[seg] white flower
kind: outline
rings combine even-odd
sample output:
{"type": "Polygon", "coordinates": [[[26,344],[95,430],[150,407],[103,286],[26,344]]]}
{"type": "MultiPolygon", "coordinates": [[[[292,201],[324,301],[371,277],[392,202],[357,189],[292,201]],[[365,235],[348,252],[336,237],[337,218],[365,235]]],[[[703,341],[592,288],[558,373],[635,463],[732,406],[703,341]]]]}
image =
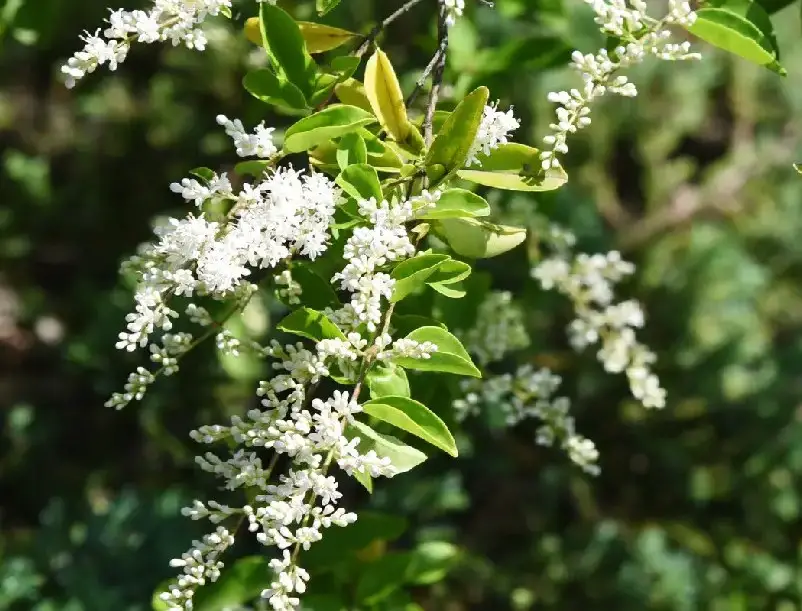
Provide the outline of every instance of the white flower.
{"type": "Polygon", "coordinates": [[[136,41],[141,43],[170,42],[173,46],[182,45],[192,49],[204,50],[207,40],[199,27],[208,16],[215,16],[231,8],[231,0],[155,0],[148,11],[136,10],[132,11],[116,10],[109,15],[106,30],[82,36],[85,47],[76,53],[61,69],[67,87],[73,87],[76,82],[102,65],[107,64],[112,71],[126,58],[132,42],[136,41]]]}
{"type": "MultiPolygon", "coordinates": [[[[360,473],[391,478],[397,471],[388,457],[378,455],[375,450],[360,451],[360,440],[349,428],[363,408],[349,392],[335,391],[327,398],[310,396],[311,389],[336,366],[338,372],[357,376],[361,358],[391,359],[395,357],[428,358],[438,349],[434,343],[392,338],[383,332],[374,337],[392,293],[393,279],[380,267],[415,253],[404,224],[412,218],[414,205],[409,201],[377,202],[371,199],[358,205],[368,226],[356,228],[345,246],[346,266],[332,279],[352,294],[350,303],[328,315],[341,326],[346,337],[321,340],[310,348],[301,343],[283,346],[274,341],[259,352],[272,359],[273,377],[259,383],[260,408],[232,417],[228,425],[205,425],[190,434],[200,444],[226,443],[231,449],[225,457],[208,451],[195,459],[200,468],[219,477],[228,490],[246,488],[253,493],[251,504],[231,508],[218,503],[197,501],[183,512],[192,519],[208,519],[214,523],[236,514],[247,519],[248,529],[261,544],[282,551],[269,563],[274,575],[261,594],[272,609],[296,609],[310,577],[297,563],[297,551],[308,549],[324,537],[326,528],[348,526],[357,516],[337,506],[342,497],[336,476],[328,472],[334,465],[349,475],[360,473]],[[273,473],[275,461],[266,466],[260,457],[265,449],[284,456],[290,465],[284,474],[273,473]]],[[[253,267],[273,258],[280,243],[289,254],[304,250],[297,245],[309,231],[327,229],[337,199],[327,180],[286,170],[277,173],[250,191],[227,234],[206,244],[196,262],[201,287],[210,285],[202,268],[213,263],[220,269],[236,260],[253,267]],[[246,253],[240,257],[221,251],[221,245],[246,253]],[[270,253],[265,252],[264,240],[269,241],[270,253]]],[[[162,597],[169,603],[190,601],[201,581],[180,578],[162,597]]],[[[217,334],[218,347],[234,354],[241,343],[225,330],[217,334]]],[[[190,314],[202,324],[208,324],[206,312],[195,305],[190,314]]],[[[281,286],[292,287],[292,275],[280,275],[281,286]]],[[[184,566],[183,556],[174,566],[184,566]]]]}
{"type": "Polygon", "coordinates": [[[568,151],[567,136],[591,124],[590,106],[594,100],[609,92],[628,97],[637,96],[637,89],[625,76],[615,75],[618,71],[642,62],[649,55],[668,61],[700,59],[700,54],[690,52],[690,43],[685,42],[678,44],[666,42],[673,34],[665,26],[674,24],[685,26],[692,24],[696,17],[688,3],[676,0],[669,0],[669,14],[659,21],[646,15],[647,3],[640,0],[596,0],[585,0],[596,13],[596,21],[603,33],[631,41],[618,47],[611,54],[604,48],[596,54],[584,54],[575,50],[572,56],[572,66],[579,74],[583,83],[582,87],[564,91],[549,93],[548,100],[556,104],[556,121],[550,125],[551,133],[543,139],[546,146],[541,154],[541,162],[544,170],[561,167],[559,157],[568,151]]]}
{"type": "Polygon", "coordinates": [[[515,373],[487,377],[482,380],[468,380],[461,383],[465,396],[453,403],[459,420],[479,412],[481,407],[490,410],[500,410],[507,426],[512,427],[526,419],[535,418],[542,422],[536,433],[536,442],[550,447],[557,442],[575,464],[591,475],[601,472],[597,464],[599,455],[593,442],[577,433],[573,417],[569,415],[570,401],[566,398],[553,396],[562,380],[547,369],[535,370],[530,364],[518,368],[515,373]]]}
{"type": "Polygon", "coordinates": [[[653,353],[637,341],[634,329],[644,326],[644,314],[640,304],[633,300],[614,303],[614,285],[634,272],[634,265],[623,260],[618,252],[589,255],[584,254],[572,255],[569,246],[574,240],[563,240],[563,232],[558,231],[551,234],[558,237],[555,255],[543,259],[531,272],[544,290],[556,290],[571,299],[577,317],[568,326],[570,344],[578,351],[600,342],[597,357],[609,373],[626,372],[632,395],[648,408],[662,408],[665,404],[665,393],[649,366],[657,359],[653,353]]]}
{"type": "Polygon", "coordinates": [[[488,155],[501,144],[507,143],[509,134],[520,127],[520,123],[515,117],[511,108],[505,112],[498,111],[498,102],[494,104],[486,106],[483,112],[483,116],[475,138],[472,144],[467,157],[466,166],[481,165],[478,155],[488,155]]]}
{"type": "Polygon", "coordinates": [[[456,23],[456,19],[462,16],[465,8],[465,0],[443,0],[443,4],[446,15],[445,20],[447,27],[451,27],[456,23]]]}
{"type": "Polygon", "coordinates": [[[239,119],[229,120],[225,115],[218,115],[217,119],[217,123],[225,128],[226,133],[231,137],[234,143],[238,156],[243,157],[249,157],[254,156],[262,158],[268,158],[276,153],[277,149],[272,140],[272,134],[275,128],[268,128],[264,126],[264,122],[260,123],[255,129],[254,133],[250,134],[246,132],[242,123],[239,119]]]}

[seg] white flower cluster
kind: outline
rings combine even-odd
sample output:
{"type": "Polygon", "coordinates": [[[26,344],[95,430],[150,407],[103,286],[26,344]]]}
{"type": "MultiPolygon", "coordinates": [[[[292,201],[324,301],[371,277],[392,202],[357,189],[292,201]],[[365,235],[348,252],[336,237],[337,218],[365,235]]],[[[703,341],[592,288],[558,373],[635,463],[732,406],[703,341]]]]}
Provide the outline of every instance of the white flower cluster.
{"type": "MultiPolygon", "coordinates": [[[[562,380],[547,369],[536,370],[529,364],[518,368],[514,374],[486,375],[481,379],[468,379],[460,382],[463,397],[452,402],[458,421],[479,414],[481,410],[498,410],[504,418],[506,426],[512,427],[529,418],[539,419],[542,423],[537,432],[537,442],[551,447],[557,440],[573,462],[590,474],[598,474],[598,453],[593,442],[577,433],[573,417],[569,415],[570,401],[564,397],[552,398],[562,380]]],[[[475,355],[483,367],[501,360],[511,353],[526,348],[530,343],[521,308],[512,299],[512,295],[505,291],[493,291],[488,294],[478,308],[475,326],[466,333],[461,334],[465,339],[466,348],[475,355]]]]}
{"type": "Polygon", "coordinates": [[[403,224],[413,219],[417,207],[413,201],[391,203],[384,201],[378,204],[374,198],[359,202],[359,213],[370,221],[371,227],[357,227],[344,246],[344,257],[349,261],[344,269],[336,274],[333,279],[340,282],[340,288],[352,293],[351,302],[335,314],[335,320],[342,328],[355,329],[364,323],[371,332],[376,330],[382,318],[381,298],[390,299],[395,283],[391,275],[377,270],[386,264],[412,255],[415,249],[403,224]]]}
{"type": "Polygon", "coordinates": [[[467,332],[460,333],[469,352],[475,355],[479,362],[483,365],[500,360],[507,354],[527,347],[530,341],[524,322],[524,316],[521,308],[518,304],[513,302],[511,293],[504,291],[493,291],[488,294],[479,306],[475,325],[467,332]]]}
{"type": "MultiPolygon", "coordinates": [[[[354,230],[345,247],[346,267],[332,278],[353,295],[350,302],[330,315],[345,333],[345,338],[323,339],[310,349],[301,344],[282,346],[275,341],[264,352],[274,359],[275,376],[260,383],[257,393],[263,408],[250,410],[245,418],[234,416],[229,425],[204,426],[190,434],[196,442],[207,444],[226,442],[233,448],[225,459],[210,452],[196,459],[201,468],[221,477],[227,490],[246,488],[255,494],[251,503],[235,509],[213,501],[195,503],[183,512],[193,519],[208,519],[215,525],[233,516],[243,518],[260,543],[280,549],[280,556],[269,563],[276,576],[261,594],[275,611],[297,609],[310,576],[298,563],[298,554],[322,538],[325,528],[349,525],[357,516],[337,506],[341,496],[336,478],[328,472],[333,465],[350,475],[358,473],[390,477],[397,472],[388,458],[377,455],[374,450],[360,451],[360,439],[349,426],[362,408],[357,402],[359,385],[353,395],[336,390],[327,400],[311,397],[316,384],[334,369],[341,375],[355,375],[360,365],[373,359],[389,361],[398,356],[427,359],[438,347],[401,338],[394,342],[384,331],[387,325],[381,302],[390,298],[395,281],[379,269],[388,262],[408,257],[415,251],[403,224],[411,219],[418,202],[361,201],[358,208],[369,223],[354,230]],[[273,474],[278,456],[286,456],[291,463],[285,474],[273,474]],[[265,466],[260,455],[266,450],[272,451],[273,459],[265,466]]],[[[174,563],[185,571],[161,596],[172,611],[190,611],[195,589],[220,574],[219,549],[200,542],[174,563]]],[[[230,546],[228,538],[218,537],[230,546]]]]}
{"type": "Polygon", "coordinates": [[[596,12],[596,21],[604,33],[621,38],[623,43],[610,53],[603,49],[594,55],[574,51],[572,66],[580,75],[584,83],[582,88],[549,93],[548,100],[558,105],[556,111],[557,122],[550,125],[552,133],[544,138],[546,146],[541,154],[543,170],[560,167],[559,156],[568,152],[567,136],[590,124],[590,106],[593,101],[608,92],[630,97],[637,95],[637,89],[624,75],[615,76],[618,71],[639,63],[650,55],[668,61],[699,59],[700,54],[690,52],[690,43],[671,43],[672,31],[666,28],[673,25],[691,25],[697,17],[688,3],[682,0],[669,0],[668,13],[664,18],[657,20],[646,15],[648,7],[645,0],[585,0],[596,12]]]}
{"type": "Polygon", "coordinates": [[[446,14],[445,19],[446,26],[449,27],[453,26],[456,22],[457,18],[462,16],[465,8],[465,0],[442,0],[444,8],[446,14]]]}
{"type": "Polygon", "coordinates": [[[600,342],[602,346],[596,355],[609,373],[626,372],[632,395],[648,408],[661,408],[665,406],[666,394],[650,367],[656,360],[654,353],[637,341],[634,329],[644,326],[644,315],[640,304],[632,300],[614,303],[614,285],[634,272],[634,265],[622,260],[619,252],[591,255],[583,254],[573,255],[566,249],[557,249],[555,255],[544,259],[533,269],[532,274],[544,290],[556,290],[570,298],[574,306],[576,318],[569,326],[569,337],[573,348],[580,350],[600,342]]]}
{"type": "Polygon", "coordinates": [[[477,413],[481,407],[500,410],[508,427],[514,426],[526,419],[533,418],[540,420],[542,424],[537,430],[537,443],[551,447],[557,442],[573,462],[589,474],[595,475],[600,472],[597,462],[599,455],[593,442],[576,432],[574,418],[569,415],[570,402],[566,397],[553,397],[562,380],[547,369],[535,370],[530,364],[518,368],[514,374],[509,373],[481,380],[468,380],[461,382],[465,397],[453,403],[460,420],[477,413]]]}
{"type": "Polygon", "coordinates": [[[243,157],[250,157],[254,156],[262,158],[269,158],[278,151],[272,140],[272,135],[275,129],[265,127],[263,122],[256,127],[254,133],[248,133],[239,119],[230,120],[224,115],[218,115],[216,119],[218,124],[224,127],[227,135],[233,140],[238,156],[243,157]]]}
{"type": "Polygon", "coordinates": [[[498,110],[498,102],[484,107],[482,119],[476,136],[469,151],[466,166],[481,165],[478,155],[488,155],[500,145],[507,143],[509,134],[520,127],[520,123],[513,114],[512,108],[504,112],[498,110]]]}
{"type": "MultiPolygon", "coordinates": [[[[171,218],[155,230],[159,241],[140,247],[137,255],[126,262],[125,269],[138,277],[134,311],[126,316],[126,330],[119,334],[118,348],[132,351],[149,343],[151,335],[158,329],[169,333],[178,314],[170,305],[171,296],[208,296],[220,300],[246,302],[255,288],[249,280],[253,270],[273,267],[296,254],[313,259],[325,251],[329,240],[329,226],[340,198],[339,188],[322,174],[307,175],[292,169],[279,169],[254,184],[245,184],[239,193],[234,193],[227,177],[215,175],[205,182],[187,178],[170,186],[172,190],[199,207],[212,197],[229,199],[233,207],[224,221],[208,219],[204,210],[181,219],[171,218]]],[[[184,343],[153,349],[154,360],[162,364],[161,373],[174,373],[183,348],[191,343],[179,335],[184,343]]],[[[136,373],[123,393],[116,393],[107,404],[120,408],[134,398],[140,398],[150,377],[136,373]]],[[[207,327],[212,322],[207,312],[192,304],[186,313],[192,321],[207,327]]],[[[230,133],[237,130],[238,147],[246,147],[242,140],[248,138],[239,121],[231,122],[226,119],[225,124],[230,133]]],[[[223,338],[218,346],[228,352],[237,351],[232,338],[223,338]]],[[[256,154],[269,150],[268,141],[262,141],[250,151],[256,154]]]]}
{"type": "Polygon", "coordinates": [[[149,10],[113,10],[106,22],[106,27],[103,31],[99,29],[93,33],[86,32],[82,37],[85,47],[68,60],[61,70],[65,78],[67,87],[73,87],[76,82],[106,63],[113,72],[126,58],[133,41],[142,43],[169,42],[174,46],[183,45],[191,49],[205,50],[207,38],[199,27],[207,17],[230,13],[232,0],[155,0],[149,10]]]}

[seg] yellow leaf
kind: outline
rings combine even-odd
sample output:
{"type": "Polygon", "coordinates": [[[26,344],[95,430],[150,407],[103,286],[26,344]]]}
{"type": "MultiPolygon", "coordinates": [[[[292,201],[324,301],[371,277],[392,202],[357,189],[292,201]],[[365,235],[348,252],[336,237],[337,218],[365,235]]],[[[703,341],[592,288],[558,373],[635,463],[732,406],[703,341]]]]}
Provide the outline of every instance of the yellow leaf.
{"type": "Polygon", "coordinates": [[[253,43],[260,46],[262,45],[262,36],[260,28],[259,17],[252,17],[247,20],[244,27],[244,31],[247,39],[253,43]]]}
{"type": "Polygon", "coordinates": [[[343,29],[313,22],[299,21],[298,26],[305,41],[310,54],[322,53],[331,50],[352,40],[359,35],[343,29]]]}
{"type": "Polygon", "coordinates": [[[335,93],[340,101],[345,104],[358,107],[371,112],[373,111],[371,104],[367,96],[363,84],[351,77],[345,81],[335,86],[335,93]]]}
{"type": "Polygon", "coordinates": [[[367,63],[364,82],[365,91],[374,113],[387,133],[401,143],[406,140],[412,127],[408,119],[402,92],[396,75],[388,57],[385,53],[377,49],[367,63]]]}

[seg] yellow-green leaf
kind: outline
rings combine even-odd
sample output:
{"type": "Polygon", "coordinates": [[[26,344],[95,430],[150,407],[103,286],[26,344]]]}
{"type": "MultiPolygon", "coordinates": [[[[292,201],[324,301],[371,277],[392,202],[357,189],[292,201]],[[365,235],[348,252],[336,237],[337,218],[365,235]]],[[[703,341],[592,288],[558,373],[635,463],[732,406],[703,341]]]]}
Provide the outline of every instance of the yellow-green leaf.
{"type": "Polygon", "coordinates": [[[763,8],[757,3],[745,0],[718,0],[698,9],[696,21],[686,29],[693,34],[713,45],[760,65],[764,65],[782,74],[786,72],[778,65],[779,53],[770,18],[763,8]]]}
{"type": "Polygon", "coordinates": [[[526,229],[510,226],[498,225],[472,218],[453,218],[439,220],[436,224],[436,230],[456,253],[470,258],[490,258],[504,253],[521,244],[526,238],[526,229]]]}
{"type": "Polygon", "coordinates": [[[295,153],[310,150],[330,140],[355,131],[359,127],[376,121],[372,115],[357,107],[345,105],[332,105],[321,111],[302,119],[290,127],[285,133],[284,150],[290,153],[295,153]]]}
{"type": "Polygon", "coordinates": [[[548,170],[544,174],[541,169],[538,149],[518,143],[507,143],[499,146],[488,155],[479,155],[480,166],[475,169],[461,169],[456,173],[460,178],[482,185],[505,190],[526,191],[549,191],[561,187],[567,180],[567,175],[562,168],[548,170]]]}
{"type": "Polygon", "coordinates": [[[355,79],[351,78],[335,86],[335,93],[340,101],[345,104],[358,107],[369,112],[373,112],[370,102],[366,94],[363,84],[355,79]]]}
{"type": "Polygon", "coordinates": [[[364,83],[365,92],[375,115],[379,118],[381,124],[391,137],[400,142],[405,141],[409,135],[412,127],[407,116],[403,95],[396,75],[388,56],[378,48],[368,61],[365,72],[364,83]]]}
{"type": "Polygon", "coordinates": [[[321,53],[331,50],[349,42],[357,37],[357,34],[340,28],[312,22],[299,21],[298,25],[307,46],[307,50],[312,54],[321,53]]]}

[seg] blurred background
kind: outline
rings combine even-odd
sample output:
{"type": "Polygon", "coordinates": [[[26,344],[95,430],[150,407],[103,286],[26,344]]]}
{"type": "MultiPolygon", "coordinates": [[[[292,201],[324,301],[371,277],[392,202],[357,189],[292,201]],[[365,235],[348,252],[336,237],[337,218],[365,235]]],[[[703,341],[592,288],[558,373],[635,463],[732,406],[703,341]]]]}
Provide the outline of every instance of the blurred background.
{"type": "MultiPolygon", "coordinates": [[[[462,559],[443,581],[412,594],[425,610],[551,609],[690,610],[802,609],[802,183],[791,164],[802,158],[798,131],[802,114],[802,27],[795,4],[774,17],[787,79],[706,47],[702,63],[649,63],[633,73],[640,97],[605,100],[594,109],[592,126],[572,142],[568,186],[551,195],[494,195],[496,219],[539,227],[544,217],[572,229],[588,252],[620,249],[639,269],[621,295],[642,300],[649,318],[642,339],[659,355],[658,370],[669,397],[664,412],[646,412],[631,401],[624,378],[605,375],[592,354],[573,355],[563,331],[572,314],[567,301],[536,289],[525,253],[484,263],[496,288],[510,290],[524,307],[534,343],[523,359],[551,365],[565,378],[563,392],[572,398],[579,430],[598,444],[602,475],[586,477],[560,453],[536,447],[532,425],[505,432],[476,421],[465,424],[472,450],[459,460],[432,458],[423,469],[391,481],[370,499],[354,493],[352,505],[390,508],[410,518],[409,541],[428,529],[462,549],[462,559]]],[[[198,165],[226,169],[234,161],[228,140],[215,123],[216,114],[286,126],[239,87],[255,48],[241,35],[242,22],[256,12],[251,2],[237,4],[233,21],[209,21],[210,48],[204,55],[164,46],[136,46],[120,71],[95,73],[70,92],[58,82],[58,65],[80,46],[79,32],[98,27],[107,13],[105,0],[6,0],[0,3],[0,471],[0,611],[144,611],[157,584],[171,574],[167,561],[184,550],[201,527],[179,516],[179,507],[215,484],[194,468],[189,429],[243,408],[262,372],[258,363],[233,363],[206,345],[188,357],[179,376],[160,380],[143,402],[118,413],[102,404],[140,361],[113,348],[131,301],[131,284],[118,276],[118,264],[148,237],[156,216],[185,213],[167,186],[198,165]]],[[[496,0],[494,9],[473,1],[454,30],[446,80],[457,95],[482,82],[524,121],[516,139],[536,144],[551,120],[547,92],[576,82],[562,67],[571,48],[592,51],[604,45],[588,11],[576,0],[496,0]]],[[[435,46],[433,11],[424,4],[388,29],[383,42],[409,91],[435,46]]],[[[385,0],[345,0],[325,21],[361,31],[402,3],[385,0]]],[[[315,19],[311,0],[284,3],[298,18],[315,19]]],[[[253,326],[270,328],[269,306],[253,326]]],[[[146,3],[126,0],[129,10],[146,3]]]]}

